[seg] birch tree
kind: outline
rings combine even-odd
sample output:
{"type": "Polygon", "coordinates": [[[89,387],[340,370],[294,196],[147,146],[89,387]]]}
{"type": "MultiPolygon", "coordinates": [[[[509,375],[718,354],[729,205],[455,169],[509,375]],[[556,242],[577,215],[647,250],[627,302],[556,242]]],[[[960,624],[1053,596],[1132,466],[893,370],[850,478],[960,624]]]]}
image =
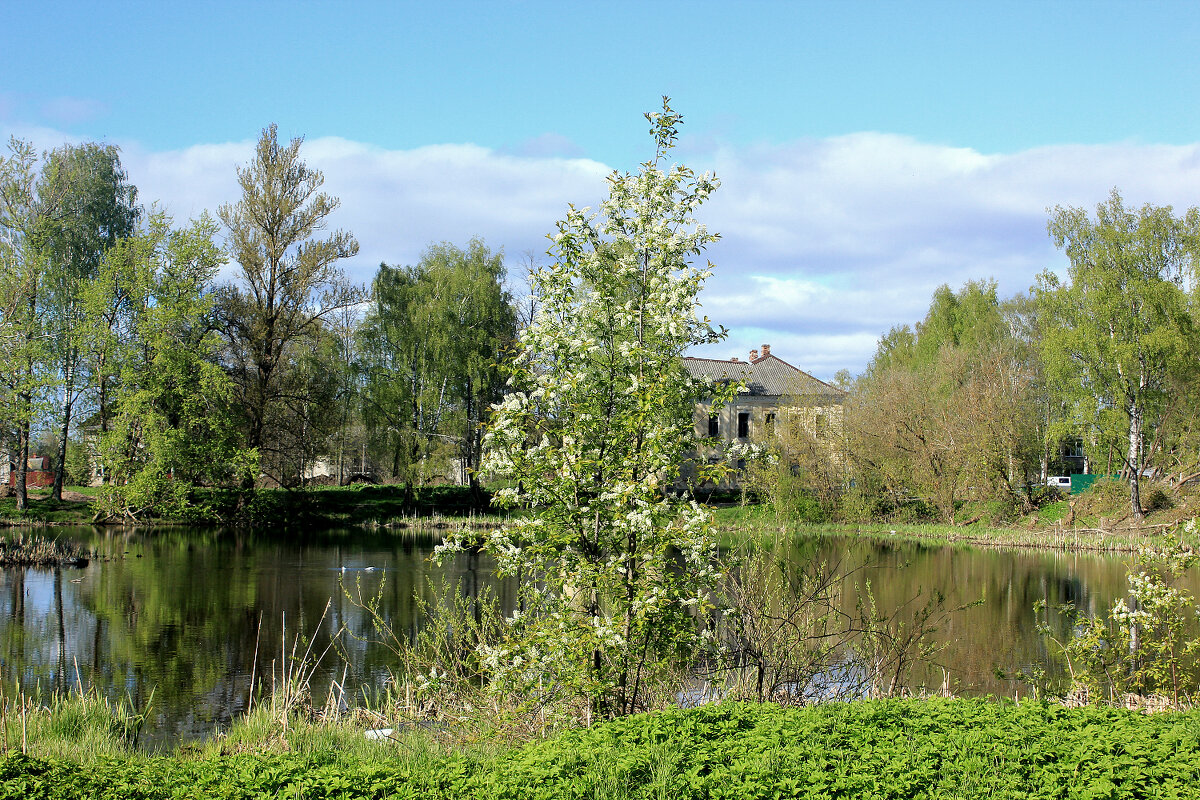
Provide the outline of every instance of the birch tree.
{"type": "Polygon", "coordinates": [[[123,238],[133,233],[140,212],[136,204],[137,189],[128,184],[116,147],[88,144],[68,145],[50,153],[42,170],[41,193],[51,196],[60,195],[59,212],[43,225],[42,236],[48,261],[47,278],[43,298],[52,357],[58,377],[58,449],[51,499],[61,500],[68,442],[75,405],[91,383],[83,373],[89,363],[85,355],[88,344],[80,335],[84,328],[82,295],[87,282],[95,278],[105,252],[123,238]]]}
{"type": "Polygon", "coordinates": [[[1123,437],[1124,473],[1129,483],[1131,513],[1140,520],[1144,513],[1139,495],[1146,433],[1161,408],[1172,380],[1194,375],[1197,351],[1196,333],[1184,289],[1185,279],[1195,268],[1200,250],[1200,211],[1194,208],[1177,218],[1170,206],[1127,209],[1115,188],[1106,202],[1098,204],[1094,221],[1084,209],[1057,206],[1047,226],[1055,245],[1065,251],[1070,263],[1066,283],[1049,271],[1039,276],[1038,297],[1048,324],[1042,342],[1043,359],[1051,381],[1075,412],[1073,418],[1092,429],[1088,438],[1104,449],[1123,437]]]}
{"type": "Polygon", "coordinates": [[[13,138],[9,145],[9,156],[0,158],[0,412],[14,429],[16,470],[15,483],[17,511],[24,511],[28,506],[26,479],[31,437],[34,425],[44,412],[53,378],[48,369],[49,347],[42,302],[47,277],[48,261],[44,245],[44,227],[57,211],[61,195],[45,186],[45,176],[39,184],[36,152],[29,142],[13,138]]]}

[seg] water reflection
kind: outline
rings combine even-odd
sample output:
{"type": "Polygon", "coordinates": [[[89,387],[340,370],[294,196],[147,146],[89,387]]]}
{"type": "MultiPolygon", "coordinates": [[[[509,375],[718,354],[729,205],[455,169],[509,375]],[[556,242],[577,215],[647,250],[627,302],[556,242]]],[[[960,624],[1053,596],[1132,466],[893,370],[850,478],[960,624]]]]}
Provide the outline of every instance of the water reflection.
{"type": "MultiPolygon", "coordinates": [[[[347,598],[344,587],[379,597],[379,609],[393,630],[412,637],[420,624],[415,596],[427,596],[432,582],[443,577],[471,596],[490,584],[507,607],[516,603],[513,582],[495,583],[487,558],[466,554],[441,568],[428,561],[435,540],[341,533],[302,539],[200,531],[74,531],[69,533],[110,557],[78,570],[0,569],[0,674],[5,686],[57,691],[92,684],[111,697],[127,696],[140,708],[153,696],[152,714],[143,737],[153,746],[206,735],[246,709],[252,675],[276,675],[300,636],[298,651],[324,652],[343,629],[312,681],[316,689],[345,674],[347,686],[380,689],[395,661],[391,650],[376,642],[368,614],[347,598]]],[[[898,607],[921,592],[941,590],[951,608],[983,597],[985,602],[955,615],[937,632],[952,689],[965,694],[1013,695],[1024,688],[994,676],[996,666],[1010,670],[1046,661],[1045,643],[1034,631],[1033,604],[1040,599],[1052,605],[1070,602],[1096,613],[1125,592],[1125,560],[1092,556],[998,552],[820,538],[795,542],[793,559],[822,559],[861,569],[847,584],[845,603],[854,604],[854,587],[869,577],[875,600],[883,610],[898,607]]],[[[940,688],[943,673],[918,679],[940,688]]],[[[1200,584],[1193,575],[1188,590],[1200,595],[1200,584]]],[[[1071,634],[1059,619],[1061,637],[1071,634]]]]}

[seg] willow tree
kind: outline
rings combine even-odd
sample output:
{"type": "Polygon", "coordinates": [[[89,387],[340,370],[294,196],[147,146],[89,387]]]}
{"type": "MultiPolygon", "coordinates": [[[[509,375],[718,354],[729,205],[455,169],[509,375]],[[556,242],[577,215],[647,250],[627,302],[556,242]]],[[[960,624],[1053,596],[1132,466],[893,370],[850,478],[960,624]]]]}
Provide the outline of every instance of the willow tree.
{"type": "Polygon", "coordinates": [[[1047,326],[1042,341],[1042,355],[1049,378],[1095,443],[1124,452],[1124,473],[1129,481],[1131,512],[1138,519],[1144,515],[1139,495],[1147,428],[1160,410],[1172,381],[1194,374],[1198,344],[1184,286],[1200,255],[1200,211],[1191,208],[1183,218],[1175,216],[1171,207],[1146,205],[1137,210],[1126,209],[1119,193],[1114,188],[1108,201],[1098,204],[1094,221],[1084,209],[1057,207],[1047,226],[1056,246],[1064,249],[1070,262],[1066,283],[1048,271],[1039,277],[1038,297],[1047,326]]]}
{"type": "Polygon", "coordinates": [[[680,359],[688,347],[720,338],[706,319],[698,316],[698,295],[710,270],[690,263],[716,238],[692,217],[718,183],[679,164],[662,167],[675,142],[680,118],[664,101],[663,112],[647,115],[657,150],[637,174],[611,174],[608,195],[596,214],[571,207],[552,238],[554,263],[532,272],[538,311],[520,336],[507,396],[495,411],[484,441],[484,473],[509,484],[496,495],[500,504],[530,509],[491,535],[485,544],[505,574],[537,578],[523,582],[530,611],[518,620],[507,643],[484,652],[499,684],[536,696],[567,690],[588,698],[597,715],[622,715],[645,707],[647,695],[667,678],[697,643],[701,613],[716,577],[710,516],[701,506],[671,493],[686,453],[694,446],[693,413],[701,388],[686,372],[680,359]]]}
{"type": "Polygon", "coordinates": [[[297,137],[284,147],[278,142],[275,124],[262,131],[252,162],[236,172],[243,196],[236,204],[220,206],[218,215],[228,231],[229,252],[240,267],[236,284],[224,288],[219,304],[228,342],[228,359],[245,420],[247,445],[261,451],[264,467],[273,461],[279,422],[275,417],[292,387],[286,379],[290,366],[318,338],[323,322],[339,311],[363,301],[366,292],[349,282],[337,262],[358,253],[358,243],[350,233],[338,230],[323,238],[316,238],[340,203],[337,199],[319,191],[324,181],[321,171],[308,168],[299,156],[302,139],[297,137]]]}
{"type": "Polygon", "coordinates": [[[504,288],[505,271],[502,252],[493,252],[482,240],[472,239],[465,249],[446,242],[428,247],[414,268],[381,265],[374,282],[371,307],[358,334],[362,359],[364,416],[370,430],[383,449],[393,475],[411,487],[438,442],[452,444],[477,503],[482,503],[478,477],[483,425],[503,393],[504,378],[500,367],[516,337],[516,318],[509,293],[504,288]]]}

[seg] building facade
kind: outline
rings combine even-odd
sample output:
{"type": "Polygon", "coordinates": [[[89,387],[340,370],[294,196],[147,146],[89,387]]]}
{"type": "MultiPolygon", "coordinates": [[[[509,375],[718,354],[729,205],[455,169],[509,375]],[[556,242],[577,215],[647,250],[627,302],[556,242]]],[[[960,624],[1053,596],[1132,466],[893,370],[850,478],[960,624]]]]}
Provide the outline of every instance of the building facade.
{"type": "MultiPolygon", "coordinates": [[[[720,444],[698,449],[695,458],[715,462],[732,457],[734,470],[726,482],[726,489],[737,485],[737,469],[744,466],[736,456],[738,449],[734,445],[767,444],[787,426],[798,427],[817,439],[832,438],[841,430],[843,405],[847,393],[793,366],[772,353],[769,344],[763,344],[760,350],[751,350],[747,361],[736,358],[725,360],[688,357],[683,359],[685,367],[693,377],[713,381],[736,382],[741,388],[736,397],[725,407],[715,410],[707,403],[698,404],[695,413],[695,433],[698,438],[716,439],[720,444]]],[[[694,473],[694,465],[685,465],[683,477],[689,481],[694,473]]],[[[838,457],[831,445],[829,458],[838,457]]]]}

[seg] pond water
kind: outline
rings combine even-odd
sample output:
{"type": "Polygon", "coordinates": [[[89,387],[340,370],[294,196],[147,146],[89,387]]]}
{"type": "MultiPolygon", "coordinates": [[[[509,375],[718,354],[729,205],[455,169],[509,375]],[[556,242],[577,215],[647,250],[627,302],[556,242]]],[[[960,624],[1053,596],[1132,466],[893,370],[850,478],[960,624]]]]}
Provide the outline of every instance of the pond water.
{"type": "MultiPolygon", "coordinates": [[[[343,590],[379,596],[379,609],[395,631],[410,634],[420,626],[416,595],[429,596],[432,584],[444,578],[471,594],[490,584],[506,605],[515,603],[515,584],[496,581],[487,558],[465,555],[439,568],[428,561],[436,539],[335,532],[302,539],[206,531],[65,531],[108,557],[81,569],[0,569],[0,680],[5,691],[60,690],[94,686],[112,698],[127,697],[140,709],[153,699],[142,743],[154,747],[209,735],[246,709],[252,676],[278,675],[286,653],[324,653],[337,630],[347,631],[321,661],[311,683],[318,689],[344,677],[346,687],[382,687],[396,661],[391,651],[374,639],[368,616],[343,590]]],[[[866,565],[855,580],[869,579],[876,602],[885,612],[935,589],[945,594],[948,608],[983,599],[982,603],[952,615],[936,634],[950,687],[960,695],[1027,695],[1028,687],[995,677],[996,667],[1010,671],[1046,661],[1045,644],[1034,628],[1033,606],[1039,599],[1052,605],[1071,603],[1094,613],[1125,593],[1126,559],[1086,555],[977,550],[824,537],[797,541],[792,556],[796,560],[841,562],[844,568],[866,565]]],[[[940,669],[931,687],[940,688],[943,678],[940,669]]],[[[1200,596],[1200,579],[1187,588],[1200,596]]]]}

